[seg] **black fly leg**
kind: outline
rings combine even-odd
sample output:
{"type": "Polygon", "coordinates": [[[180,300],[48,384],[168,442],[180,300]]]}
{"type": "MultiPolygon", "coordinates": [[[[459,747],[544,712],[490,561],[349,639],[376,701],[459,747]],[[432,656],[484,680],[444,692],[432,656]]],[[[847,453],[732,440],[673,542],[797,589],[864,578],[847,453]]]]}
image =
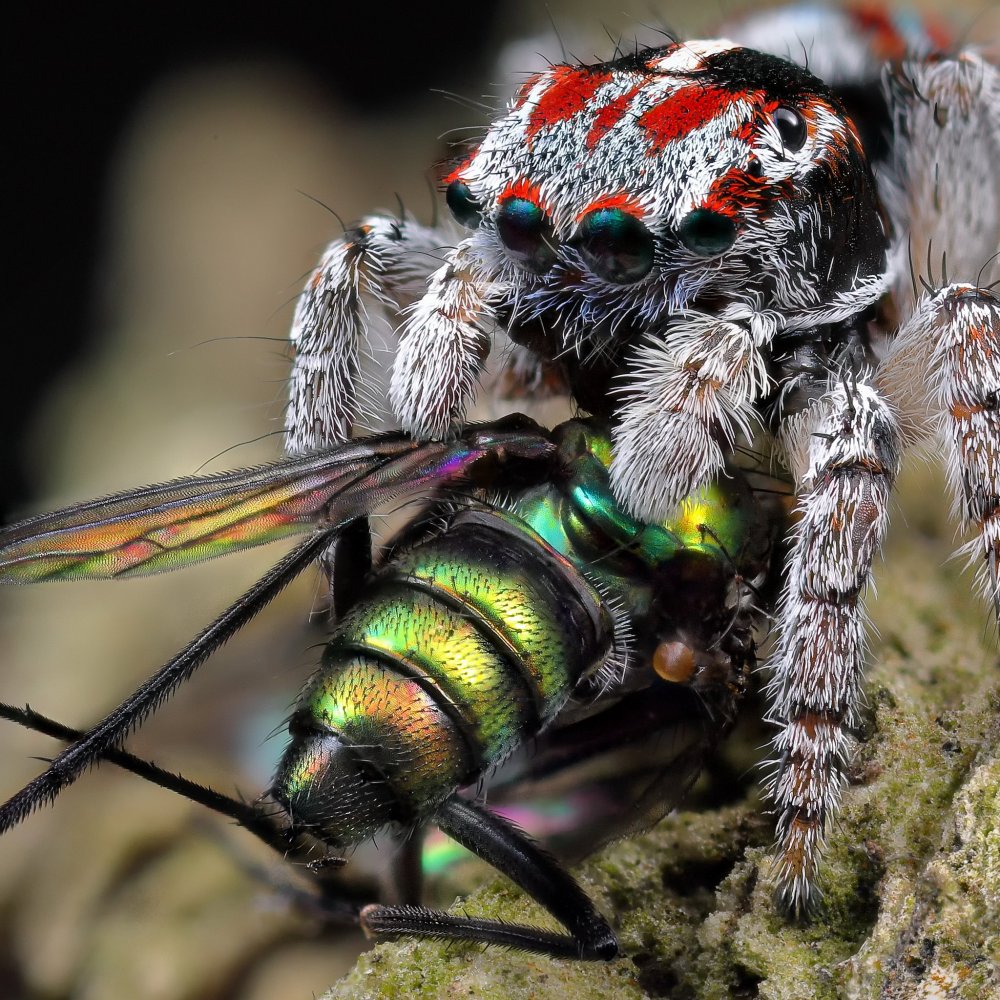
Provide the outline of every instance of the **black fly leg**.
{"type": "Polygon", "coordinates": [[[354,603],[359,586],[372,569],[372,537],[369,518],[365,517],[352,521],[320,557],[324,572],[329,583],[329,598],[332,621],[337,622],[354,603]]]}
{"type": "Polygon", "coordinates": [[[392,860],[390,871],[391,889],[394,899],[405,905],[418,905],[423,897],[423,882],[422,851],[424,839],[424,830],[421,826],[405,837],[392,860]]]}
{"type": "Polygon", "coordinates": [[[571,933],[561,934],[538,928],[473,917],[457,916],[416,906],[388,906],[372,904],[361,911],[361,927],[371,936],[381,938],[416,937],[446,939],[492,944],[559,957],[610,960],[619,956],[619,945],[613,930],[572,876],[552,857],[511,824],[479,806],[452,795],[439,809],[432,820],[442,831],[504,874],[548,910],[571,933]]]}

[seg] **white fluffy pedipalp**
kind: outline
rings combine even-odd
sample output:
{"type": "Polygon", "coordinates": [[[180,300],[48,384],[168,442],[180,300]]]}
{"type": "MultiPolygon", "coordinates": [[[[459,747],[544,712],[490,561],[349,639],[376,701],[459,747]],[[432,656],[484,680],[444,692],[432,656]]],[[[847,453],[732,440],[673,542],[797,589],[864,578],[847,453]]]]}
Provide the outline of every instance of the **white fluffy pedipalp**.
{"type": "Polygon", "coordinates": [[[404,429],[418,437],[442,439],[451,427],[463,421],[490,348],[490,339],[486,329],[496,321],[489,301],[499,293],[495,283],[487,278],[469,239],[461,243],[429,280],[426,294],[409,308],[392,371],[389,389],[390,402],[404,429]]]}
{"type": "Polygon", "coordinates": [[[622,390],[621,422],[614,432],[615,454],[610,467],[611,484],[618,498],[636,518],[653,522],[663,520],[689,495],[722,468],[725,448],[730,450],[738,436],[750,437],[755,403],[767,390],[769,381],[759,343],[772,333],[768,323],[755,336],[750,323],[731,321],[704,314],[686,314],[661,337],[649,337],[638,347],[629,370],[630,383],[622,390]]]}
{"type": "Polygon", "coordinates": [[[346,441],[353,425],[362,414],[371,417],[376,406],[372,401],[377,394],[366,381],[361,351],[373,351],[373,332],[377,322],[394,322],[400,308],[419,294],[449,235],[444,231],[419,225],[411,219],[372,215],[326,248],[297,302],[290,335],[295,352],[289,383],[289,401],[285,417],[287,454],[299,454],[346,441]]]}

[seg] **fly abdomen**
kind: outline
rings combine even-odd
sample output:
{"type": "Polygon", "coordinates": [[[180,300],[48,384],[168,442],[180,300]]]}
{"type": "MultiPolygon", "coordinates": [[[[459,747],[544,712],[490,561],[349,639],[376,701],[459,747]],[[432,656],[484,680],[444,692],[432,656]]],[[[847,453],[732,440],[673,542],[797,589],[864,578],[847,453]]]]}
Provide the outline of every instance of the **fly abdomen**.
{"type": "Polygon", "coordinates": [[[458,513],[445,532],[399,554],[377,574],[338,626],[325,651],[323,665],[304,690],[292,720],[293,743],[286,753],[272,792],[296,822],[312,828],[325,842],[342,845],[359,842],[390,822],[411,823],[427,817],[458,787],[473,782],[539,731],[560,709],[581,677],[605,659],[612,637],[613,623],[597,594],[577,569],[524,525],[482,509],[458,513]]]}

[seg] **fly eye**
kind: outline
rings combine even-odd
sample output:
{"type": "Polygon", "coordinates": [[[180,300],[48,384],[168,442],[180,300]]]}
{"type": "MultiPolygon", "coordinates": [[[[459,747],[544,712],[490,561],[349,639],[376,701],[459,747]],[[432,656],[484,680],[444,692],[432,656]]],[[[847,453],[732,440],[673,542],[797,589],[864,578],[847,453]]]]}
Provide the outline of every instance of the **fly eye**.
{"type": "Polygon", "coordinates": [[[556,257],[552,225],[545,213],[538,205],[527,199],[512,196],[501,204],[496,221],[497,231],[509,257],[528,270],[538,274],[546,272],[555,263],[556,257]]]}
{"type": "Polygon", "coordinates": [[[633,215],[616,208],[599,208],[588,213],[581,222],[578,239],[579,250],[592,271],[605,280],[617,284],[629,284],[638,281],[647,275],[653,267],[654,243],[652,235],[643,223],[633,215]]]}
{"type": "Polygon", "coordinates": [[[700,208],[689,213],[680,223],[679,234],[681,241],[691,250],[700,256],[715,256],[728,250],[736,240],[737,232],[735,223],[728,217],[712,210],[700,208]]]}
{"type": "Polygon", "coordinates": [[[448,186],[446,192],[446,202],[456,221],[464,227],[470,229],[477,229],[481,220],[481,205],[473,196],[468,186],[460,180],[454,180],[448,186]]]}
{"type": "Polygon", "coordinates": [[[806,122],[802,115],[795,109],[781,105],[772,113],[772,120],[780,136],[785,150],[794,153],[802,149],[805,143],[807,135],[806,122]]]}

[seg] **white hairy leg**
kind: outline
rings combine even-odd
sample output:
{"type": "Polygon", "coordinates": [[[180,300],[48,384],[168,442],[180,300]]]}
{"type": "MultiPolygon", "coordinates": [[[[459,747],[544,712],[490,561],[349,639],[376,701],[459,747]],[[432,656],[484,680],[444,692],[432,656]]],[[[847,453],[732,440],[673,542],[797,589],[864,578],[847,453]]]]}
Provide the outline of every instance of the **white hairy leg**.
{"type": "Polygon", "coordinates": [[[369,347],[369,332],[372,321],[366,308],[371,305],[394,323],[401,309],[424,293],[427,276],[437,267],[454,235],[448,229],[421,226],[408,216],[400,219],[374,214],[328,246],[298,301],[290,336],[295,351],[285,420],[287,453],[298,454],[345,441],[361,411],[370,414],[375,408],[367,398],[361,367],[361,351],[369,347]]]}
{"type": "Polygon", "coordinates": [[[892,220],[893,250],[890,258],[894,301],[904,318],[913,310],[918,289],[912,279],[910,256],[918,269],[926,258],[937,271],[945,258],[947,271],[961,280],[984,286],[1000,274],[1000,169],[1000,70],[973,51],[964,51],[954,58],[906,62],[886,72],[885,85],[895,139],[889,164],[880,181],[880,192],[892,220]]]}
{"type": "Polygon", "coordinates": [[[1000,301],[991,291],[966,284],[954,284],[921,296],[914,313],[900,331],[877,374],[878,385],[897,410],[906,445],[918,443],[935,434],[943,445],[958,518],[974,531],[977,537],[966,547],[966,554],[980,567],[979,584],[1000,618],[1000,301]]]}
{"type": "Polygon", "coordinates": [[[770,719],[780,728],[774,740],[775,770],[768,787],[778,815],[777,831],[779,892],[783,903],[795,913],[809,908],[825,830],[842,793],[848,756],[848,731],[856,722],[866,647],[864,594],[874,558],[881,545],[888,522],[887,506],[900,461],[899,435],[892,409],[866,379],[835,384],[806,410],[786,420],[778,434],[797,484],[799,514],[778,614],[777,643],[769,687],[770,719]]]}

